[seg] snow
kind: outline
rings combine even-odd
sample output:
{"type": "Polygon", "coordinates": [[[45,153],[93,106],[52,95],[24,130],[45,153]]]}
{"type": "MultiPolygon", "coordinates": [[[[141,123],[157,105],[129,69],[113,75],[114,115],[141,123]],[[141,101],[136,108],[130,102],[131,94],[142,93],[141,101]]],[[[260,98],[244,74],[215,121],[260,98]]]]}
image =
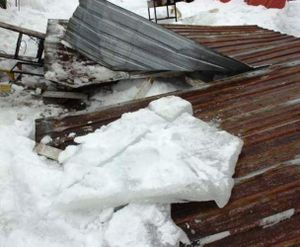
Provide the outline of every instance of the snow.
{"type": "MultiPolygon", "coordinates": [[[[228,201],[232,186],[232,176],[236,160],[241,148],[241,142],[238,138],[194,118],[189,103],[177,97],[169,97],[151,103],[152,109],[154,105],[155,112],[147,108],[134,112],[124,114],[121,119],[90,134],[74,139],[81,145],[68,147],[62,154],[63,167],[55,162],[39,156],[32,151],[35,143],[29,137],[32,133],[30,119],[4,125],[0,129],[1,149],[0,158],[0,246],[15,247],[29,247],[44,246],[48,247],[75,246],[142,246],[178,246],[179,242],[189,242],[181,229],[175,225],[170,216],[170,202],[186,200],[216,200],[221,207],[228,201]]],[[[44,137],[47,142],[49,137],[44,137]]]]}
{"type": "Polygon", "coordinates": [[[229,231],[225,231],[223,232],[222,232],[211,235],[204,237],[199,240],[199,247],[201,247],[207,244],[220,240],[229,236],[230,236],[230,232],[229,231]]]}
{"type": "MultiPolygon", "coordinates": [[[[225,4],[217,0],[195,0],[190,3],[180,2],[176,4],[179,11],[179,24],[206,25],[257,25],[265,28],[300,37],[300,1],[298,0],[288,2],[284,9],[268,9],[262,6],[252,6],[248,5],[242,0],[232,0],[225,4]]],[[[146,0],[142,1],[126,0],[110,0],[114,3],[147,18],[148,16],[146,0]]],[[[158,16],[165,16],[165,8],[158,8],[158,16]]]]}
{"type": "MultiPolygon", "coordinates": [[[[139,95],[140,90],[142,90],[143,84],[147,79],[137,79],[133,80],[123,80],[120,82],[111,86],[111,88],[107,90],[95,90],[95,94],[90,97],[91,104],[88,109],[90,111],[98,109],[99,105],[104,106],[113,105],[117,103],[120,103],[140,98],[139,95]]],[[[168,93],[176,91],[190,88],[190,86],[183,82],[179,80],[175,79],[175,81],[171,82],[165,78],[156,78],[150,86],[150,88],[143,97],[148,97],[156,95],[168,93]]]]}
{"type": "Polygon", "coordinates": [[[192,106],[189,102],[182,100],[178,100],[178,98],[176,97],[166,97],[159,99],[150,103],[148,108],[161,117],[167,120],[168,121],[172,121],[185,112],[191,115],[193,114],[193,111],[192,106]]]}
{"type": "Polygon", "coordinates": [[[292,217],[295,213],[295,209],[293,208],[278,213],[264,218],[260,221],[260,225],[264,227],[262,228],[266,228],[274,225],[279,223],[280,222],[284,220],[286,220],[292,217]]]}
{"type": "Polygon", "coordinates": [[[233,184],[232,176],[234,172],[235,165],[243,144],[240,139],[224,131],[219,130],[192,116],[192,108],[189,102],[174,96],[169,96],[150,103],[149,107],[132,113],[126,113],[118,120],[99,129],[95,132],[74,140],[81,145],[68,147],[61,155],[60,160],[65,167],[66,177],[63,186],[64,190],[56,202],[58,208],[65,210],[83,210],[112,207],[118,207],[133,202],[169,203],[185,201],[205,201],[214,200],[221,208],[228,202],[233,184]]]}
{"type": "Polygon", "coordinates": [[[107,246],[115,247],[134,246],[138,247],[165,246],[179,246],[179,240],[184,243],[190,243],[184,232],[174,225],[170,217],[170,206],[145,204],[131,204],[126,207],[116,212],[110,221],[107,230],[104,235],[107,246]],[[139,235],[135,234],[139,231],[139,235]],[[135,236],[129,238],[127,236],[135,236]]]}

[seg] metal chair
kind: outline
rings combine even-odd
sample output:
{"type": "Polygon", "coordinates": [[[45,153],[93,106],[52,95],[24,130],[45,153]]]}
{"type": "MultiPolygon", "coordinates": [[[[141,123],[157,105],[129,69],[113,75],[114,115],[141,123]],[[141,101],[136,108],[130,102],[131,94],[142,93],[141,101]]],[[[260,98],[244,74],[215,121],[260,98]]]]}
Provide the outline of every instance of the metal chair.
{"type": "Polygon", "coordinates": [[[155,20],[156,24],[159,20],[174,19],[177,23],[177,13],[176,4],[176,0],[149,0],[147,1],[148,9],[148,16],[150,21],[155,20]],[[158,8],[159,7],[166,7],[167,12],[167,16],[164,18],[157,18],[157,13],[156,8],[158,8]],[[174,16],[170,16],[169,7],[170,6],[174,6],[174,16]],[[154,10],[154,18],[151,17],[151,13],[150,9],[153,8],[154,10]]]}

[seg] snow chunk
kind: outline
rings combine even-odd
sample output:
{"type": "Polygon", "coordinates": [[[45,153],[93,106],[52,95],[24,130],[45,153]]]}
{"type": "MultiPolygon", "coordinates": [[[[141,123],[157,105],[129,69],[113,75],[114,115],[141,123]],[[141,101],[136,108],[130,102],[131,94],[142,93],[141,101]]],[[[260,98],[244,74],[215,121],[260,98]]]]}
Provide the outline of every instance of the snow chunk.
{"type": "Polygon", "coordinates": [[[123,114],[123,116],[118,120],[97,130],[93,133],[80,137],[75,138],[75,142],[82,144],[79,146],[68,146],[65,151],[60,154],[59,161],[64,164],[65,172],[69,174],[68,179],[65,180],[64,185],[66,187],[78,180],[82,179],[85,173],[89,171],[90,167],[101,166],[115,157],[116,157],[132,144],[139,141],[145,134],[153,128],[157,128],[165,126],[168,123],[163,119],[148,109],[142,109],[136,112],[123,114]]]}
{"type": "Polygon", "coordinates": [[[189,241],[184,232],[172,222],[170,215],[170,206],[142,204],[131,204],[126,207],[116,212],[113,216],[104,235],[104,238],[107,246],[113,247],[136,246],[146,247],[157,246],[165,247],[174,246],[179,246],[179,242],[188,244],[189,241]]]}
{"type": "Polygon", "coordinates": [[[57,206],[66,210],[89,209],[100,209],[125,205],[132,202],[171,203],[185,201],[203,201],[214,200],[222,208],[229,199],[233,183],[232,177],[237,159],[243,144],[240,139],[224,131],[221,131],[190,115],[192,111],[189,103],[177,97],[169,97],[149,103],[156,112],[153,112],[146,108],[136,112],[124,114],[121,119],[101,128],[94,133],[74,139],[80,144],[75,154],[64,163],[68,182],[57,201],[57,206]],[[168,119],[174,118],[181,113],[183,113],[173,121],[167,122],[155,113],[159,112],[168,119]]]}
{"type": "Polygon", "coordinates": [[[169,121],[173,121],[175,119],[183,113],[186,112],[192,115],[193,111],[191,103],[187,101],[183,100],[182,101],[179,97],[173,96],[168,96],[170,97],[165,97],[151,102],[149,105],[149,109],[153,111],[160,116],[169,121]]]}
{"type": "Polygon", "coordinates": [[[51,141],[52,143],[52,138],[49,136],[47,135],[43,137],[40,142],[43,144],[45,144],[45,145],[50,143],[51,141]]]}

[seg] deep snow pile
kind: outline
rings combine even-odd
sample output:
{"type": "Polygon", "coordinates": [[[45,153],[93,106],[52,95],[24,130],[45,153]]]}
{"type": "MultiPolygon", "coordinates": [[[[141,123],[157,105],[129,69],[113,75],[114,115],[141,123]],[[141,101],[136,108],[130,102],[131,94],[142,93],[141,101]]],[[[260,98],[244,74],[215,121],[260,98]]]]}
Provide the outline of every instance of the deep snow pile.
{"type": "Polygon", "coordinates": [[[209,0],[196,0],[191,3],[186,3],[182,2],[178,3],[178,8],[182,16],[180,23],[187,24],[214,25],[257,25],[265,28],[300,37],[300,1],[298,0],[287,3],[285,9],[268,9],[262,6],[251,6],[247,4],[242,0],[232,0],[228,3],[224,4],[219,1],[209,0]]]}
{"type": "Polygon", "coordinates": [[[291,34],[295,36],[300,37],[300,0],[295,0],[297,1],[291,1],[284,10],[277,15],[276,23],[278,27],[279,30],[285,33],[291,34]]]}
{"type": "Polygon", "coordinates": [[[231,178],[242,144],[240,139],[213,127],[193,117],[191,105],[178,97],[168,97],[152,102],[149,107],[136,112],[124,114],[121,119],[101,128],[94,133],[78,138],[79,146],[70,146],[60,157],[64,167],[35,154],[32,150],[35,143],[11,127],[0,127],[0,138],[3,144],[0,149],[0,193],[0,246],[12,247],[63,246],[101,246],[105,247],[118,246],[177,246],[179,241],[188,242],[186,235],[171,221],[169,202],[187,200],[216,200],[221,207],[228,201],[233,183],[231,178]]]}
{"type": "MultiPolygon", "coordinates": [[[[300,0],[288,2],[284,9],[268,9],[262,6],[251,6],[245,3],[244,0],[232,0],[225,4],[217,0],[195,0],[191,3],[179,2],[176,4],[179,11],[179,23],[197,25],[257,25],[262,27],[300,37],[300,0]]],[[[132,11],[148,19],[148,16],[146,0],[137,1],[131,0],[109,0],[112,2],[122,7],[132,11]]],[[[158,15],[165,17],[166,13],[166,9],[162,8],[158,10],[158,15]]]]}

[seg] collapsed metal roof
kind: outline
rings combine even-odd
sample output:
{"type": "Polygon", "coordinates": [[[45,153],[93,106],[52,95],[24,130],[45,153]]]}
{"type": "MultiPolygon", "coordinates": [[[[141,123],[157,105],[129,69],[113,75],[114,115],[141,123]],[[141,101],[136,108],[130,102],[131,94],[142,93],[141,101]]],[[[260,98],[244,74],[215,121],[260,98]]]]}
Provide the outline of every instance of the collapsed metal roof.
{"type": "MultiPolygon", "coordinates": [[[[50,19],[48,21],[47,31],[45,40],[44,65],[45,75],[47,79],[70,88],[78,88],[95,84],[105,84],[121,80],[145,78],[162,76],[166,76],[170,75],[170,72],[153,72],[135,71],[131,72],[119,71],[113,71],[95,62],[67,46],[62,41],[67,27],[68,21],[66,20],[50,19]]],[[[182,73],[184,72],[172,72],[172,75],[182,73]]]]}
{"type": "MultiPolygon", "coordinates": [[[[295,37],[283,34],[256,26],[210,26],[188,25],[179,25],[169,24],[164,27],[217,51],[225,55],[253,66],[267,65],[285,62],[300,59],[300,39],[295,37]]],[[[105,83],[125,79],[130,79],[143,78],[151,76],[157,76],[156,72],[131,72],[111,71],[109,78],[104,76],[96,77],[88,67],[93,66],[100,69],[103,67],[70,48],[63,45],[62,39],[65,34],[68,22],[67,20],[49,20],[45,42],[45,71],[55,75],[58,66],[63,69],[64,74],[52,79],[58,83],[75,88],[88,85],[105,83]]]]}
{"type": "Polygon", "coordinates": [[[65,37],[66,41],[71,44],[73,48],[86,56],[102,65],[114,70],[131,71],[212,71],[231,74],[247,71],[251,69],[248,65],[225,56],[167,29],[131,12],[121,8],[105,0],[80,0],[80,4],[70,19],[65,37]]]}
{"type": "MultiPolygon", "coordinates": [[[[168,28],[235,58],[253,65],[273,64],[253,71],[227,78],[207,84],[207,88],[201,89],[194,89],[176,94],[192,103],[195,116],[207,121],[218,120],[221,128],[241,137],[245,143],[243,150],[236,167],[235,184],[229,204],[220,210],[213,202],[189,203],[173,205],[172,210],[172,216],[175,222],[186,231],[195,246],[206,243],[210,246],[298,246],[300,242],[300,194],[300,158],[300,83],[300,39],[257,27],[258,26],[216,27],[167,25],[168,28]]],[[[96,129],[117,119],[125,112],[134,111],[147,106],[150,101],[164,95],[129,102],[118,106],[105,108],[96,112],[80,115],[36,120],[36,141],[40,141],[45,135],[50,135],[54,141],[52,145],[62,148],[73,142],[73,138],[69,134],[74,132],[78,136],[92,132],[96,129]]]]}
{"type": "MultiPolygon", "coordinates": [[[[180,92],[175,94],[193,103],[194,116],[206,121],[218,120],[221,128],[241,137],[244,141],[244,146],[235,170],[235,183],[230,201],[225,207],[220,209],[212,202],[189,203],[173,205],[172,218],[185,231],[196,246],[206,243],[210,246],[295,246],[300,244],[300,171],[299,167],[300,141],[300,59],[294,61],[275,65],[210,83],[207,88],[190,90],[186,92],[180,92]]],[[[40,141],[45,135],[50,135],[54,141],[53,145],[62,147],[72,142],[69,133],[74,133],[78,136],[88,133],[119,118],[123,113],[137,110],[146,106],[159,96],[126,103],[120,106],[109,107],[96,112],[74,116],[36,120],[36,141],[40,141]]]]}

